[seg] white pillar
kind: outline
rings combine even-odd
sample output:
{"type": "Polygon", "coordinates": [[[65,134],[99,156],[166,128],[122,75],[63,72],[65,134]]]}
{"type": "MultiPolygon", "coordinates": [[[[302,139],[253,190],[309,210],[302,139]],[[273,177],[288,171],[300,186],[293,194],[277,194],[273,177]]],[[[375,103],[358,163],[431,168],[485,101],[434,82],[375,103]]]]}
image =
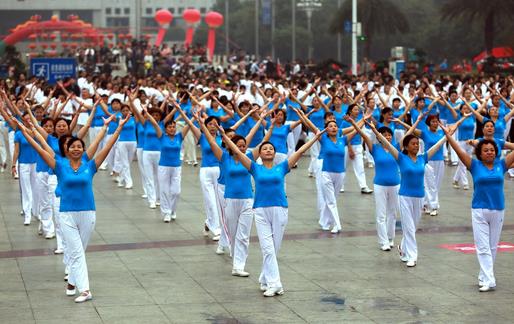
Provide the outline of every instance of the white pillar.
{"type": "Polygon", "coordinates": [[[357,0],[352,0],[352,74],[356,75],[357,73],[357,0]]]}

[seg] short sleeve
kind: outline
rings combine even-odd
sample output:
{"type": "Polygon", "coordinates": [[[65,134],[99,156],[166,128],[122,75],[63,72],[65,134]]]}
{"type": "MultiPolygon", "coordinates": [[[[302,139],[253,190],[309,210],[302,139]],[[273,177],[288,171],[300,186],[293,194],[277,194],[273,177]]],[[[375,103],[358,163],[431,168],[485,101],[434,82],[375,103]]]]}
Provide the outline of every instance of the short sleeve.
{"type": "Polygon", "coordinates": [[[377,148],[378,147],[376,146],[381,144],[373,144],[373,146],[371,150],[371,155],[374,157],[376,153],[377,148]]]}
{"type": "Polygon", "coordinates": [[[423,156],[424,164],[427,164],[429,160],[428,155],[428,153],[426,152],[421,156],[423,156]]]}
{"type": "Polygon", "coordinates": [[[287,124],[286,127],[287,132],[288,134],[291,130],[290,124],[287,124]]]}
{"type": "Polygon", "coordinates": [[[20,131],[16,131],[14,135],[14,142],[16,143],[20,143],[20,137],[21,133],[20,131]]]}
{"type": "Polygon", "coordinates": [[[505,159],[501,159],[500,162],[501,162],[502,170],[502,174],[505,174],[508,170],[509,169],[506,164],[505,159]]]}
{"type": "Polygon", "coordinates": [[[96,163],[94,159],[93,159],[88,162],[88,169],[90,170],[91,174],[95,174],[97,171],[96,163]]]}
{"type": "Polygon", "coordinates": [[[279,166],[280,166],[282,173],[283,177],[284,176],[290,172],[289,165],[289,163],[287,159],[282,162],[281,162],[279,166]]]}
{"type": "Polygon", "coordinates": [[[53,170],[55,175],[58,177],[61,175],[61,171],[63,170],[63,166],[64,158],[58,155],[55,155],[55,166],[53,170]]]}
{"type": "Polygon", "coordinates": [[[478,164],[479,163],[481,163],[476,159],[472,159],[470,168],[469,171],[473,176],[476,171],[478,164]]]}
{"type": "Polygon", "coordinates": [[[252,160],[251,165],[249,172],[252,176],[255,176],[257,173],[257,164],[254,160],[253,162],[252,160]]]}
{"type": "Polygon", "coordinates": [[[182,132],[179,132],[175,135],[181,144],[183,141],[182,132]]]}
{"type": "Polygon", "coordinates": [[[253,164],[254,160],[253,150],[247,150],[246,155],[252,162],[253,164]]]}

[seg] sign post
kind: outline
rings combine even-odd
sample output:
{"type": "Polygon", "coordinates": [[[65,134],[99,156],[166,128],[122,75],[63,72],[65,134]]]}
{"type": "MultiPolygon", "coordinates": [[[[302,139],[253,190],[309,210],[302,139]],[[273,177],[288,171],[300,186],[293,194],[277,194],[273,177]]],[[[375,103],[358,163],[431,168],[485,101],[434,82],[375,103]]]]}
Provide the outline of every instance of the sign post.
{"type": "Polygon", "coordinates": [[[44,78],[50,84],[55,84],[59,81],[67,77],[76,77],[77,63],[74,58],[32,58],[30,61],[30,74],[39,78],[44,78]]]}

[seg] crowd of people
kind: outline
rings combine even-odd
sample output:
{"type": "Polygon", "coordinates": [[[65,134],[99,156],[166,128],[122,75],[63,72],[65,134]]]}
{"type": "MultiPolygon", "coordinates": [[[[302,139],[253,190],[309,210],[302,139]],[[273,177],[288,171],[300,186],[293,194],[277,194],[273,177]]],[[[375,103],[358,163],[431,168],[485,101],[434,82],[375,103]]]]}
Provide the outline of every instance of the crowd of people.
{"type": "Polygon", "coordinates": [[[401,217],[402,238],[397,247],[401,261],[414,268],[418,261],[417,226],[423,214],[435,217],[445,211],[438,199],[444,172],[453,172],[454,189],[470,190],[468,170],[473,180],[472,223],[479,264],[478,286],[481,293],[495,289],[494,262],[505,213],[504,174],[513,176],[514,144],[509,141],[514,102],[512,77],[454,77],[407,74],[397,81],[385,71],[358,76],[305,73],[269,76],[249,71],[219,71],[209,69],[196,71],[176,71],[168,76],[157,73],[146,76],[113,77],[107,73],[93,74],[82,70],[78,79],[68,78],[51,87],[43,80],[22,75],[14,79],[0,81],[0,112],[3,118],[0,155],[2,171],[11,166],[12,175],[20,181],[24,226],[39,220],[38,233],[48,239],[56,238],[56,254],[64,253],[66,293],[80,303],[91,299],[85,252],[96,222],[93,176],[112,176],[123,190],[140,190],[149,208],[160,209],[163,222],[170,223],[179,218],[182,166],[199,167],[199,178],[206,216],[200,225],[204,235],[218,242],[215,254],[230,254],[233,259],[231,274],[238,277],[249,277],[245,264],[248,254],[250,232],[254,219],[263,259],[259,281],[264,297],[284,294],[277,258],[288,219],[287,175],[316,177],[311,196],[317,203],[320,230],[337,234],[344,230],[344,214],[338,208],[347,175],[346,169],[351,164],[361,194],[374,194],[375,208],[367,211],[375,214],[378,248],[386,252],[395,248],[395,218],[401,217]],[[308,152],[310,156],[308,170],[296,170],[299,159],[308,152]],[[136,189],[131,166],[136,160],[142,187],[136,189]],[[366,174],[374,167],[373,189],[366,182],[366,174]]]}

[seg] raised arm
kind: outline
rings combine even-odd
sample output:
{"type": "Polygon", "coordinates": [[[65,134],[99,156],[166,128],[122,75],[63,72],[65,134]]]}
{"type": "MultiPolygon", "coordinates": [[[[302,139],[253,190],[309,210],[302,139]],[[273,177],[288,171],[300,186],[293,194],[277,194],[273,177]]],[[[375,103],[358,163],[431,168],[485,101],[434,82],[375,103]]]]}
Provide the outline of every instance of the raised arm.
{"type": "Polygon", "coordinates": [[[238,129],[252,114],[258,110],[258,108],[252,108],[248,113],[243,116],[230,128],[234,130],[234,131],[238,129]]]}
{"type": "MultiPolygon", "coordinates": [[[[42,158],[45,162],[51,169],[55,169],[56,162],[54,156],[53,156],[39,145],[28,133],[26,128],[22,125],[20,123],[20,130],[27,141],[36,151],[42,158]]],[[[31,130],[36,133],[36,131],[35,127],[31,130]]]]}
{"type": "Polygon", "coordinates": [[[448,142],[455,151],[457,155],[461,161],[466,167],[468,169],[472,168],[471,167],[472,157],[465,152],[458,143],[452,136],[452,131],[440,123],[439,124],[440,128],[442,129],[446,136],[445,137],[448,142]]]}
{"type": "Polygon", "coordinates": [[[250,158],[240,151],[236,144],[232,142],[232,140],[225,134],[224,129],[220,126],[218,124],[218,128],[223,138],[225,143],[230,150],[231,150],[234,155],[236,155],[246,169],[250,170],[252,161],[251,162],[250,158]]]}
{"type": "Polygon", "coordinates": [[[163,134],[162,130],[158,122],[154,119],[152,115],[148,113],[145,113],[145,115],[147,119],[151,124],[155,130],[158,138],[161,138],[163,134]]]}
{"type": "Polygon", "coordinates": [[[298,161],[305,152],[316,142],[317,142],[326,131],[326,129],[317,132],[313,138],[303,145],[288,158],[288,165],[289,169],[291,169],[296,165],[298,161]]]}
{"type": "Polygon", "coordinates": [[[86,123],[77,133],[77,137],[81,139],[84,138],[88,131],[92,123],[93,118],[97,108],[97,104],[94,104],[91,111],[86,123]]]}
{"type": "Polygon", "coordinates": [[[115,115],[110,115],[108,119],[103,118],[104,124],[94,139],[90,144],[86,152],[87,156],[90,161],[94,156],[98,148],[106,133],[107,132],[109,123],[115,119],[115,115]]]}
{"type": "MultiPolygon", "coordinates": [[[[223,153],[223,151],[217,143],[215,138],[211,135],[209,131],[205,125],[204,121],[198,113],[196,113],[195,116],[197,119],[200,125],[201,130],[203,133],[211,148],[213,153],[218,160],[221,161],[223,153]]],[[[225,144],[228,145],[226,141],[232,141],[229,139],[225,139],[224,137],[225,141],[225,144]]]]}
{"type": "Polygon", "coordinates": [[[110,138],[106,143],[104,147],[99,151],[94,160],[96,162],[95,163],[97,170],[106,158],[111,149],[118,139],[122,129],[131,116],[127,115],[125,118],[121,119],[117,128],[113,134],[110,138]]]}
{"type": "Polygon", "coordinates": [[[398,160],[400,152],[397,150],[395,146],[391,143],[380,133],[376,130],[375,126],[371,123],[367,123],[367,125],[368,125],[375,135],[377,139],[393,156],[396,160],[398,160]]]}
{"type": "Polygon", "coordinates": [[[187,116],[183,110],[182,110],[178,104],[175,104],[175,106],[179,113],[190,129],[197,141],[199,140],[201,136],[201,132],[193,123],[187,116]]]}
{"type": "Polygon", "coordinates": [[[373,147],[373,143],[371,139],[364,133],[361,128],[350,116],[346,115],[345,117],[344,115],[344,119],[352,125],[357,133],[361,136],[366,145],[370,150],[371,151],[373,147]]]}
{"type": "Polygon", "coordinates": [[[466,98],[461,97],[461,98],[464,103],[470,110],[475,117],[478,122],[483,123],[484,119],[484,116],[477,112],[465,99],[466,98]]]}

